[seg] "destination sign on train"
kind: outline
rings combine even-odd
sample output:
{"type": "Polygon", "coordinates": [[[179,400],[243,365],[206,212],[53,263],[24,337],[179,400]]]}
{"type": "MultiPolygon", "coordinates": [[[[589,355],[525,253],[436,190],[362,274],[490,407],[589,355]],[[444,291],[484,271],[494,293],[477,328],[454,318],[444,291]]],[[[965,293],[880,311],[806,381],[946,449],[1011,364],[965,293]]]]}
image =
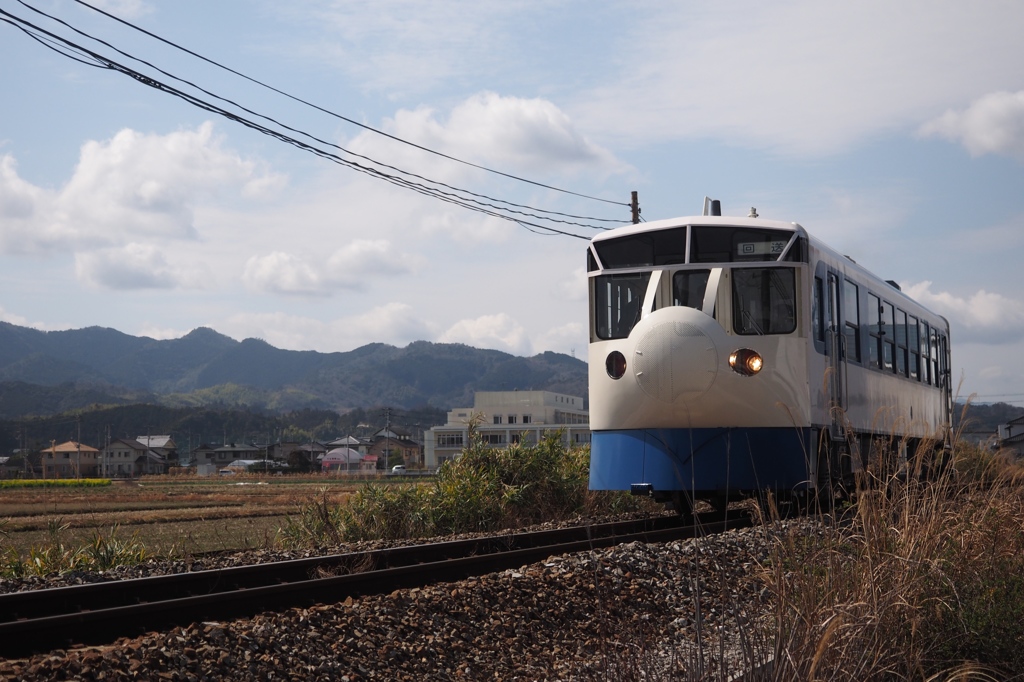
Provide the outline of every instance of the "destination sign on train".
{"type": "Polygon", "coordinates": [[[784,251],[787,241],[772,241],[770,242],[746,242],[737,244],[737,255],[742,256],[747,256],[771,254],[780,254],[784,251]]]}

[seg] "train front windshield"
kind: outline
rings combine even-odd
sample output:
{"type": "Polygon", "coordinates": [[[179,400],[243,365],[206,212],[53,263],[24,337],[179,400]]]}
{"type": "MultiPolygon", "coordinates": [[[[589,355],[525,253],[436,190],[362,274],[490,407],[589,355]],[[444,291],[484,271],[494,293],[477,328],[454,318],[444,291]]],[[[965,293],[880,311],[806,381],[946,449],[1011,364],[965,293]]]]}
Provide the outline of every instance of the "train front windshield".
{"type": "Polygon", "coordinates": [[[651,272],[607,275],[597,277],[594,308],[597,336],[602,339],[613,339],[626,338],[641,316],[643,301],[651,272]]]}
{"type": "Polygon", "coordinates": [[[709,286],[718,289],[722,274],[731,272],[732,319],[727,322],[735,333],[745,335],[790,334],[797,329],[797,294],[794,268],[780,266],[782,262],[806,262],[806,240],[793,232],[783,230],[725,226],[697,226],[664,229],[595,242],[594,247],[601,265],[588,250],[588,269],[593,271],[602,266],[606,272],[594,275],[592,295],[593,334],[600,340],[625,339],[640,320],[652,273],[648,268],[666,266],[649,306],[652,310],[672,306],[683,306],[695,309],[717,318],[715,307],[716,293],[707,291],[709,286]],[[692,267],[698,265],[717,263],[726,267],[692,267]],[[647,271],[621,272],[642,268],[647,271]]]}

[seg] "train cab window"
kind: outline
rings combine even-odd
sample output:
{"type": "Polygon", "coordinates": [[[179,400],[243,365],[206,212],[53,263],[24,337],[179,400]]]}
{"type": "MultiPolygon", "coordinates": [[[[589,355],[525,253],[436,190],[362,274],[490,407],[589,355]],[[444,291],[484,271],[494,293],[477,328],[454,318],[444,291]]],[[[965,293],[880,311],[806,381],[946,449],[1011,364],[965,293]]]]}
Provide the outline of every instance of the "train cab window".
{"type": "Polygon", "coordinates": [[[921,381],[925,383],[933,383],[929,369],[930,364],[929,359],[929,325],[923,321],[921,324],[920,343],[920,355],[921,359],[920,372],[921,381]]]}
{"type": "Polygon", "coordinates": [[[673,306],[684,306],[701,310],[711,270],[685,270],[674,273],[672,280],[673,306]]]}
{"type": "Polygon", "coordinates": [[[896,334],[896,373],[902,376],[907,376],[908,365],[907,356],[908,352],[907,313],[897,308],[896,313],[895,336],[896,334]]]}
{"type": "Polygon", "coordinates": [[[819,277],[814,277],[814,287],[812,299],[812,325],[815,340],[823,343],[825,339],[824,320],[822,313],[823,287],[823,280],[819,277]]]}
{"type": "Polygon", "coordinates": [[[595,242],[594,247],[604,268],[610,269],[684,263],[686,251],[686,227],[673,228],[648,232],[595,242]]]}
{"type": "Polygon", "coordinates": [[[914,380],[919,380],[919,373],[920,357],[919,352],[920,348],[919,335],[919,319],[913,316],[908,316],[907,333],[907,342],[909,351],[908,376],[914,380]]]}
{"type": "Polygon", "coordinates": [[[930,331],[930,372],[933,385],[942,387],[942,376],[939,372],[939,367],[938,363],[939,355],[939,337],[938,330],[933,327],[930,331]]]}
{"type": "Polygon", "coordinates": [[[845,344],[845,351],[847,359],[860,362],[861,358],[860,347],[860,334],[859,293],[858,286],[849,280],[845,280],[843,290],[843,303],[845,322],[844,326],[845,344]]]}
{"type": "Polygon", "coordinates": [[[595,278],[593,308],[596,336],[601,339],[612,339],[625,338],[640,319],[643,300],[651,274],[651,272],[611,275],[602,275],[595,278]]]}
{"type": "Polygon", "coordinates": [[[733,290],[733,325],[735,333],[743,335],[785,334],[796,330],[796,313],[795,274],[791,268],[771,268],[745,268],[732,270],[733,290]]]}
{"type": "Polygon", "coordinates": [[[697,263],[777,261],[784,253],[794,233],[780,230],[715,226],[692,226],[691,231],[691,244],[690,263],[697,263]]]}

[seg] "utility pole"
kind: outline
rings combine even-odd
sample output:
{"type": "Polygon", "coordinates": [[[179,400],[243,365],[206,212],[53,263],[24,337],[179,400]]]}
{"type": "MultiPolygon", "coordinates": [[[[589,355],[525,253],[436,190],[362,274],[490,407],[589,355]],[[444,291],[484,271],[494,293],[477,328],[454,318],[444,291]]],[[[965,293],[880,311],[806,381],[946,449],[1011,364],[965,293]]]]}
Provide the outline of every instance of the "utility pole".
{"type": "Polygon", "coordinates": [[[390,408],[385,408],[386,426],[385,436],[386,440],[385,449],[385,474],[389,471],[388,465],[390,436],[390,408]]]}
{"type": "Polygon", "coordinates": [[[631,202],[630,204],[633,224],[639,224],[640,220],[640,214],[641,212],[638,201],[638,191],[631,191],[631,202]]]}
{"type": "Polygon", "coordinates": [[[76,479],[81,479],[81,471],[80,467],[81,463],[81,416],[77,414],[76,419],[77,432],[76,449],[76,479]]]}

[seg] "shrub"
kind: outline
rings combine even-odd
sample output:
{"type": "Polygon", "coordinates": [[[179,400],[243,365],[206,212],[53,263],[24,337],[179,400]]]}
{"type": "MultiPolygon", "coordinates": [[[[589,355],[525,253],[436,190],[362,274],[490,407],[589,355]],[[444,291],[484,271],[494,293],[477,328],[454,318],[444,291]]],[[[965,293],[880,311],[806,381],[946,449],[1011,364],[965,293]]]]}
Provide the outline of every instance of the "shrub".
{"type": "Polygon", "coordinates": [[[72,547],[65,544],[63,537],[69,526],[60,519],[51,519],[48,523],[48,541],[43,545],[30,548],[27,557],[23,559],[11,546],[3,548],[3,558],[0,562],[0,575],[7,577],[22,577],[28,575],[44,576],[49,574],[83,570],[107,570],[120,565],[132,565],[140,563],[149,557],[145,548],[135,535],[128,539],[118,537],[118,526],[113,526],[108,536],[96,531],[89,544],[79,547],[72,547]]]}
{"type": "Polygon", "coordinates": [[[330,508],[325,497],[309,501],[280,531],[283,544],[305,546],[371,539],[399,539],[514,528],[599,511],[651,508],[648,501],[622,494],[588,492],[589,472],[589,448],[565,447],[561,440],[561,433],[553,433],[535,445],[515,444],[503,449],[486,447],[477,437],[458,459],[444,463],[431,483],[401,485],[369,484],[352,496],[344,507],[330,508]]]}

